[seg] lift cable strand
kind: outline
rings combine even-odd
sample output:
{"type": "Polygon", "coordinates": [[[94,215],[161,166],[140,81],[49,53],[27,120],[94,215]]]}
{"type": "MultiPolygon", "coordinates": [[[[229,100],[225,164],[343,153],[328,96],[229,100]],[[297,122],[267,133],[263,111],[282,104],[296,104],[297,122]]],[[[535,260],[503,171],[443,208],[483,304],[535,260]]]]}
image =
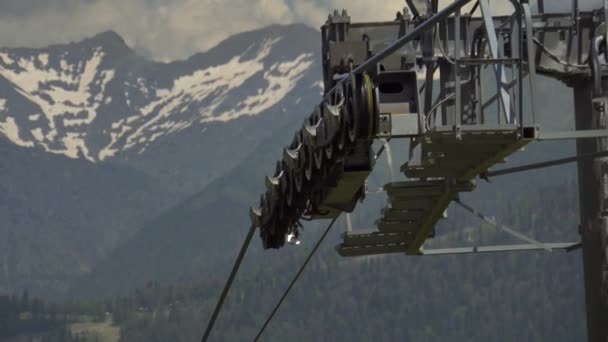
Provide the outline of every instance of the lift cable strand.
{"type": "Polygon", "coordinates": [[[223,289],[220,297],[217,303],[209,322],[204,334],[200,342],[206,342],[208,339],[226,297],[229,291],[243,259],[246,252],[249,246],[253,236],[256,229],[256,225],[252,225],[244,241],[234,265],[232,269],[228,279],[223,289]]]}
{"type": "Polygon", "coordinates": [[[608,157],[608,151],[602,151],[598,152],[590,153],[571,157],[559,159],[551,160],[549,161],[531,164],[515,167],[502,169],[494,171],[490,171],[482,175],[487,178],[497,176],[526,171],[548,167],[555,166],[587,159],[592,159],[604,157],[608,157]]]}
{"type": "Polygon", "coordinates": [[[276,313],[293,286],[299,278],[302,273],[309,262],[329,232],[339,216],[336,216],[330,223],[321,237],[315,245],[296,274],[283,294],[278,302],[275,306],[256,336],[254,341],[258,341],[267,326],[273,318],[276,313]]]}

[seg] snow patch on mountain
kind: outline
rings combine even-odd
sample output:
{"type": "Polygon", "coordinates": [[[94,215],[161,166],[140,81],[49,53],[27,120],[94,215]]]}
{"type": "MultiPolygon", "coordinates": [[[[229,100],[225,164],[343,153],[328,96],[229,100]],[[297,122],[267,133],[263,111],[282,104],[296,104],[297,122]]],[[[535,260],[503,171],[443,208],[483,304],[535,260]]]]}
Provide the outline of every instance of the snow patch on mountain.
{"type": "Polygon", "coordinates": [[[249,96],[236,104],[234,109],[224,112],[217,116],[207,115],[203,115],[205,118],[200,122],[227,121],[232,120],[244,115],[257,115],[275,105],[289,93],[303,74],[313,64],[312,55],[307,53],[299,56],[293,61],[274,64],[270,69],[264,73],[264,79],[268,82],[268,86],[266,90],[258,89],[257,95],[249,96]]]}
{"type": "Polygon", "coordinates": [[[33,147],[34,143],[30,141],[25,141],[20,138],[19,132],[19,128],[15,121],[14,117],[6,117],[5,121],[0,121],[0,132],[4,135],[15,144],[19,146],[26,147],[33,147]]]}
{"type": "MultiPolygon", "coordinates": [[[[118,121],[112,124],[111,142],[100,153],[101,159],[114,155],[119,151],[117,144],[123,136],[127,136],[124,148],[128,149],[137,145],[141,154],[148,145],[166,134],[172,134],[190,127],[194,124],[203,124],[213,122],[226,122],[240,117],[257,115],[270,108],[282,100],[313,63],[313,56],[309,53],[302,54],[293,61],[277,63],[265,69],[264,59],[271,53],[273,46],[279,42],[281,38],[265,40],[256,52],[255,57],[248,59],[238,56],[232,58],[226,63],[195,71],[191,74],[184,75],[174,80],[172,87],[168,88],[155,89],[154,99],[146,106],[137,111],[134,115],[118,121]],[[267,84],[264,88],[259,88],[256,94],[248,96],[233,104],[227,103],[230,93],[260,73],[263,73],[263,78],[267,84]],[[222,111],[220,107],[229,107],[222,111]]],[[[243,55],[250,55],[252,47],[249,47],[243,55]]]]}
{"type": "Polygon", "coordinates": [[[155,99],[134,116],[127,118],[127,122],[138,120],[146,121],[127,138],[126,148],[130,148],[136,144],[151,142],[158,137],[160,132],[172,133],[189,127],[198,118],[191,115],[186,116],[180,115],[188,110],[192,106],[198,107],[198,117],[205,118],[212,117],[217,107],[222,103],[229,92],[241,86],[244,82],[264,68],[263,59],[267,57],[271,51],[273,45],[281,39],[266,40],[253,59],[243,61],[240,56],[236,56],[224,64],[196,71],[192,74],[179,77],[173,83],[173,87],[166,89],[157,89],[155,99]],[[205,100],[209,101],[203,106],[199,105],[205,100]],[[174,120],[166,120],[169,116],[174,120]]]}
{"type": "MultiPolygon", "coordinates": [[[[42,146],[49,152],[60,153],[72,158],[80,158],[79,151],[86,159],[95,160],[88,152],[83,134],[77,127],[91,124],[97,116],[97,110],[102,103],[105,87],[114,76],[114,70],[100,70],[100,65],[104,57],[104,52],[98,47],[89,60],[75,64],[68,63],[65,59],[61,59],[58,68],[49,65],[49,53],[44,53],[20,58],[16,60],[12,58],[6,53],[0,53],[0,74],[14,85],[15,89],[22,95],[40,108],[42,113],[28,113],[29,121],[38,121],[42,114],[45,118],[46,127],[38,127],[37,134],[29,134],[42,146]],[[61,137],[57,129],[58,122],[67,130],[61,137]],[[96,85],[102,89],[96,93],[92,90],[96,85]],[[49,148],[50,145],[63,146],[63,148],[49,148]]],[[[34,141],[23,141],[15,127],[11,127],[13,134],[7,137],[17,145],[19,140],[22,146],[34,147],[34,141]]],[[[5,122],[6,127],[11,126],[5,122]]]]}
{"type": "Polygon", "coordinates": [[[40,146],[48,152],[62,154],[72,158],[85,158],[93,162],[106,160],[130,149],[142,154],[150,144],[169,135],[175,134],[195,125],[201,125],[201,130],[211,123],[223,123],[245,116],[259,115],[282,101],[314,63],[313,53],[307,52],[283,60],[270,57],[273,49],[284,37],[275,37],[253,42],[237,56],[228,56],[227,60],[207,67],[175,68],[175,76],[164,71],[160,77],[154,76],[154,70],[170,70],[171,64],[148,64],[152,68],[145,73],[120,68],[121,63],[104,42],[97,42],[93,39],[58,49],[22,50],[0,49],[0,79],[4,78],[31,105],[21,112],[15,112],[10,99],[0,102],[0,133],[14,143],[26,147],[40,146]],[[92,135],[96,142],[90,141],[92,135]]]}

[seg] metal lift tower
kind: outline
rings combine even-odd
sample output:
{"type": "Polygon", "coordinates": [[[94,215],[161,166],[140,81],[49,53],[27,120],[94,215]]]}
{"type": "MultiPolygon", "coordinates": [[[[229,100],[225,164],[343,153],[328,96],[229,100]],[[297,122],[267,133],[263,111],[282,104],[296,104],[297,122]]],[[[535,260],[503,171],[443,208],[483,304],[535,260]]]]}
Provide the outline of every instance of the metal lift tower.
{"type": "MultiPolygon", "coordinates": [[[[322,27],[322,54],[325,95],[285,149],[273,175],[266,178],[267,189],[261,196],[259,207],[251,209],[252,227],[237,261],[236,270],[257,227],[265,248],[280,248],[287,242],[297,241],[301,228],[300,220],[335,219],[343,212],[350,213],[368,193],[366,180],[383,149],[390,159],[390,143],[409,144],[409,156],[400,169],[406,177],[399,181],[389,180],[383,188],[389,200],[372,231],[353,231],[350,225],[336,249],[340,255],[349,257],[378,254],[401,253],[414,256],[471,253],[582,248],[589,342],[608,342],[608,153],[606,120],[608,89],[608,0],[596,10],[581,11],[577,0],[572,0],[572,10],[565,13],[545,13],[543,1],[509,0],[513,10],[509,15],[494,16],[488,0],[456,0],[447,4],[434,0],[407,0],[405,8],[390,22],[353,23],[345,10],[332,13],[322,27]],[[458,193],[474,191],[478,180],[568,162],[578,162],[581,242],[551,243],[537,241],[482,214],[461,200],[458,193]],[[434,236],[435,226],[452,202],[525,243],[519,245],[424,249],[425,241],[434,236]],[[538,109],[543,99],[535,97],[538,74],[557,79],[572,87],[574,93],[576,130],[551,132],[541,125],[552,118],[541,118],[538,109]],[[526,145],[539,140],[576,139],[578,155],[568,158],[497,170],[493,167],[526,145]],[[381,151],[372,151],[374,140],[383,142],[381,151]]],[[[210,322],[211,327],[227,293],[226,288],[210,322]]],[[[233,269],[227,288],[235,277],[233,269]]]]}

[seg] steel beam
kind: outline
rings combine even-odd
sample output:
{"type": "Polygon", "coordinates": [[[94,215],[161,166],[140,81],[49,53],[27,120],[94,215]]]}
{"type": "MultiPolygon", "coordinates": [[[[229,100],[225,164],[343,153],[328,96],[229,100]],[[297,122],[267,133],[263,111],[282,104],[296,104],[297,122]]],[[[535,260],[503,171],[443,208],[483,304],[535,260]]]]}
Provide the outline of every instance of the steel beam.
{"type": "MultiPolygon", "coordinates": [[[[608,304],[602,299],[602,264],[605,258],[601,238],[601,230],[606,228],[606,222],[602,219],[603,209],[603,204],[601,200],[607,197],[602,183],[601,164],[592,159],[580,159],[578,164],[579,199],[580,215],[580,231],[582,243],[582,257],[584,272],[588,342],[605,342],[608,338],[608,304]]],[[[576,116],[576,130],[605,130],[600,125],[602,114],[593,107],[593,84],[592,80],[580,78],[572,83],[576,116]]],[[[580,139],[576,141],[578,155],[582,155],[606,151],[606,138],[602,139],[580,139]]],[[[604,92],[608,89],[608,82],[604,82],[604,92]]]]}
{"type": "MultiPolygon", "coordinates": [[[[511,245],[489,246],[461,247],[454,248],[426,249],[422,250],[421,256],[432,256],[443,255],[464,254],[487,253],[523,251],[544,250],[546,249],[532,244],[522,244],[518,245],[511,245]]],[[[567,250],[578,243],[575,242],[568,242],[564,243],[544,243],[543,245],[553,249],[563,249],[567,250]]]]}
{"type": "Polygon", "coordinates": [[[539,131],[537,140],[556,140],[579,139],[584,139],[597,138],[608,137],[608,129],[588,129],[580,130],[578,129],[574,131],[539,131]]]}
{"type": "Polygon", "coordinates": [[[558,159],[542,162],[524,165],[516,167],[499,169],[501,170],[490,171],[482,175],[482,176],[486,178],[521,172],[529,171],[549,167],[561,165],[569,163],[576,162],[582,159],[592,159],[604,157],[608,157],[608,151],[603,151],[595,153],[587,154],[571,157],[558,159]]]}

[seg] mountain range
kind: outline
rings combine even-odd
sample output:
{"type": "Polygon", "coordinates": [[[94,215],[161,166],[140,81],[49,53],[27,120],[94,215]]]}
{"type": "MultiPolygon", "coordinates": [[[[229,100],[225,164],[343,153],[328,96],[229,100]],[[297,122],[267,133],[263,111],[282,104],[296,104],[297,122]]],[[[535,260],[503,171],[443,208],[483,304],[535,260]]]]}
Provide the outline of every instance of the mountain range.
{"type": "Polygon", "coordinates": [[[15,290],[26,287],[38,294],[63,295],[68,283],[76,277],[87,274],[95,264],[165,209],[178,205],[247,159],[260,143],[284,128],[301,122],[322,91],[320,65],[318,61],[318,32],[304,25],[271,27],[230,37],[210,50],[183,60],[166,63],[155,62],[136,55],[115,32],[109,31],[79,42],[39,49],[21,48],[0,48],[0,146],[4,152],[0,165],[2,176],[0,199],[0,270],[0,289],[15,290]]]}
{"type": "MultiPolygon", "coordinates": [[[[210,50],[179,61],[164,63],[152,61],[135,54],[116,33],[109,31],[79,42],[39,49],[19,48],[0,48],[0,194],[0,291],[15,292],[27,287],[32,293],[54,299],[70,296],[97,296],[127,291],[155,279],[169,284],[178,280],[223,277],[226,267],[233,259],[248,226],[247,206],[255,204],[263,186],[263,175],[273,172],[275,158],[321,97],[320,33],[303,25],[273,26],[232,36],[210,50]]],[[[490,212],[501,212],[505,199],[529,189],[531,183],[539,186],[560,184],[575,173],[572,165],[523,176],[508,176],[492,183],[482,183],[469,200],[490,212]]],[[[513,156],[509,162],[520,163],[574,154],[573,144],[541,143],[513,156]]],[[[547,121],[543,127],[562,128],[573,124],[558,113],[571,111],[572,98],[564,95],[546,103],[538,110],[547,121]]],[[[371,199],[352,216],[359,226],[369,225],[378,217],[383,198],[371,199]]],[[[541,78],[538,97],[545,97],[568,90],[558,83],[541,78]]],[[[277,263],[277,252],[262,252],[259,243],[254,243],[252,258],[262,264],[277,263]]],[[[387,170],[380,162],[370,181],[381,185],[387,170]]],[[[394,144],[396,175],[407,147],[394,144]]],[[[461,219],[444,221],[437,232],[450,231],[461,219]]],[[[306,236],[316,236],[315,225],[307,227],[306,236]]]]}

